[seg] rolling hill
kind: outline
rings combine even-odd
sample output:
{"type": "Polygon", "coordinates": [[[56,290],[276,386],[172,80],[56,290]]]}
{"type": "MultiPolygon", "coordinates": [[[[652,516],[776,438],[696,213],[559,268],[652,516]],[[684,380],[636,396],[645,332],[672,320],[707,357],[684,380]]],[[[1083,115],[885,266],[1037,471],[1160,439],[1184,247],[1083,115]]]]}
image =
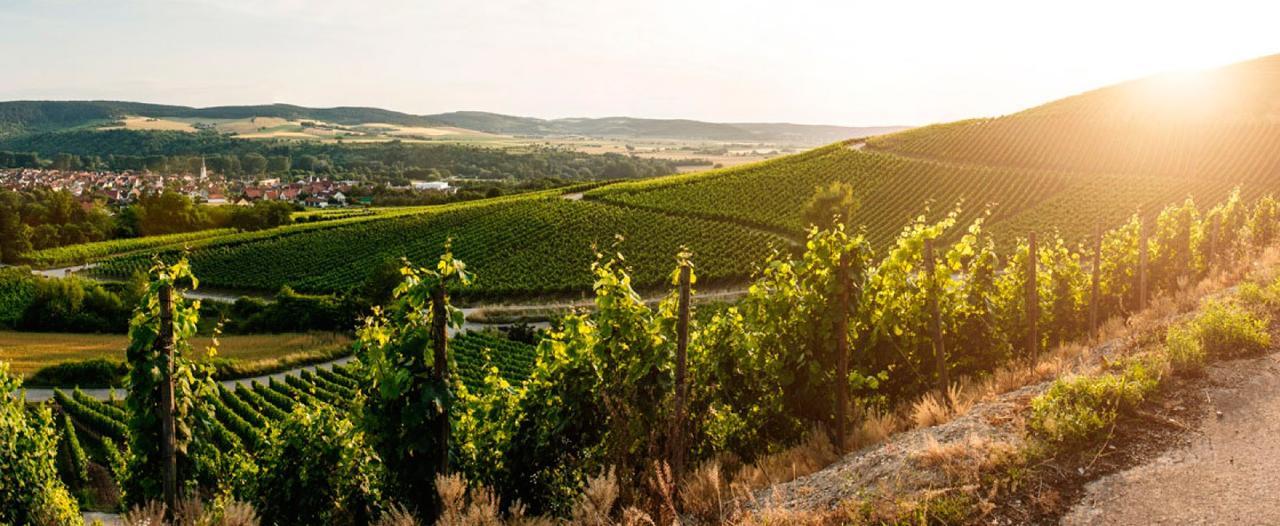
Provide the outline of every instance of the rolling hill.
{"type": "Polygon", "coordinates": [[[205,108],[117,101],[0,101],[0,138],[109,126],[130,117],[165,120],[208,121],[275,119],[284,122],[310,121],[347,127],[393,125],[399,127],[426,129],[454,128],[457,133],[471,132],[540,137],[563,136],[757,142],[791,144],[812,146],[852,137],[859,137],[901,130],[901,126],[875,127],[852,127],[774,123],[714,123],[680,119],[646,119],[626,117],[541,119],[472,111],[455,112],[432,115],[416,115],[370,107],[311,108],[286,104],[209,107],[205,108]]]}
{"type": "MultiPolygon", "coordinates": [[[[803,238],[802,208],[817,189],[838,180],[852,185],[862,204],[854,217],[879,251],[920,214],[936,218],[960,205],[964,222],[985,214],[999,245],[1029,233],[1057,231],[1069,242],[1085,241],[1096,226],[1115,226],[1137,211],[1150,218],[1162,207],[1190,196],[1202,205],[1218,202],[1239,186],[1245,199],[1280,190],[1280,125],[1272,122],[1280,92],[1280,77],[1275,56],[1204,72],[1194,78],[1155,77],[1112,86],[1003,117],[943,124],[865,139],[852,139],[764,162],[709,171],[610,184],[585,192],[579,202],[542,194],[424,210],[420,214],[374,219],[332,228],[261,233],[249,240],[239,234],[202,241],[192,254],[196,272],[218,286],[269,290],[282,285],[313,291],[343,290],[361,283],[378,259],[407,255],[422,263],[436,257],[444,238],[453,235],[455,251],[483,277],[477,293],[492,296],[562,293],[589,289],[592,246],[604,246],[614,234],[624,234],[622,249],[637,268],[637,285],[654,287],[665,282],[674,253],[683,245],[693,249],[700,273],[724,283],[747,277],[769,248],[803,238]]],[[[108,254],[98,272],[124,277],[146,262],[144,255],[108,254]]]]}

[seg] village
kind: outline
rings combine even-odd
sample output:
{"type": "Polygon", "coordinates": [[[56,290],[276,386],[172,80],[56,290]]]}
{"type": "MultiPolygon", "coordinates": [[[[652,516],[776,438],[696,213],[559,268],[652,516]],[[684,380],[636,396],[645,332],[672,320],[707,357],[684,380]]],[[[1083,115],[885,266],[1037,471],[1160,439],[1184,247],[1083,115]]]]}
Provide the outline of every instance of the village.
{"type": "MultiPolygon", "coordinates": [[[[277,201],[293,203],[310,208],[322,208],[371,205],[371,197],[349,197],[353,190],[365,189],[370,183],[353,180],[336,180],[328,177],[314,176],[294,181],[285,181],[278,177],[247,181],[227,179],[211,172],[203,164],[199,172],[162,174],[149,171],[96,171],[25,168],[0,170],[0,188],[10,190],[48,189],[69,192],[83,204],[101,203],[119,207],[135,202],[142,196],[169,190],[186,196],[194,202],[214,206],[249,206],[258,201],[277,201]]],[[[421,192],[455,193],[457,188],[444,181],[412,181],[397,189],[421,192]]]]}

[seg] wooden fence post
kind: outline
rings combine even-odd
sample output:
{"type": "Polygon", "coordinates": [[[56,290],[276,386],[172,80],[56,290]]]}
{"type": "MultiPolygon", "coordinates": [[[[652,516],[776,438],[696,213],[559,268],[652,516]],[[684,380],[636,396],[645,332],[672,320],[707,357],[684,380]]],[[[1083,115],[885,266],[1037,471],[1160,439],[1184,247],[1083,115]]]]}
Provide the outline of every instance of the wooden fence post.
{"type": "Polygon", "coordinates": [[[949,373],[946,358],[946,348],[941,325],[941,316],[938,301],[938,294],[935,276],[935,263],[932,239],[924,239],[924,266],[928,287],[926,293],[926,299],[931,318],[930,329],[936,369],[938,377],[941,400],[947,403],[947,390],[949,386],[949,373]]]}
{"type": "Polygon", "coordinates": [[[670,466],[674,480],[680,480],[683,474],[685,454],[684,427],[688,388],[687,381],[687,351],[689,336],[690,302],[691,290],[691,271],[689,263],[686,261],[681,263],[679,271],[679,287],[677,329],[677,345],[676,352],[674,416],[671,434],[670,466]]]}
{"type": "Polygon", "coordinates": [[[838,264],[836,278],[838,283],[836,323],[837,353],[837,377],[835,427],[836,441],[838,450],[843,452],[848,443],[846,434],[848,425],[846,412],[848,404],[847,382],[848,376],[849,347],[848,336],[850,293],[849,262],[848,254],[842,254],[838,264]]]}
{"type": "Polygon", "coordinates": [[[1211,272],[1216,258],[1217,248],[1217,242],[1219,226],[1217,219],[1210,216],[1212,222],[1209,237],[1209,247],[1208,251],[1205,255],[1206,261],[1206,268],[1207,274],[1211,272]]]}
{"type": "Polygon", "coordinates": [[[1188,284],[1194,272],[1194,250],[1192,234],[1192,227],[1191,218],[1188,218],[1187,225],[1183,233],[1185,250],[1183,257],[1183,262],[1180,277],[1188,277],[1188,284]]]}
{"type": "MultiPolygon", "coordinates": [[[[441,386],[448,386],[449,378],[447,356],[447,349],[448,341],[446,323],[447,314],[446,309],[446,286],[442,277],[432,292],[432,329],[433,351],[433,379],[441,386]]],[[[441,475],[449,472],[448,456],[451,425],[448,413],[437,417],[435,424],[435,432],[437,440],[437,470],[441,475]]]]}
{"type": "Polygon", "coordinates": [[[174,365],[174,350],[172,285],[163,285],[159,291],[159,331],[153,345],[155,350],[161,354],[164,368],[160,384],[160,403],[157,409],[161,423],[161,449],[163,468],[162,486],[166,517],[172,518],[177,502],[177,475],[174,385],[173,381],[174,365]]]}
{"type": "Polygon", "coordinates": [[[1038,280],[1037,274],[1038,254],[1035,232],[1031,232],[1028,239],[1027,282],[1027,295],[1026,306],[1028,322],[1028,338],[1027,343],[1028,355],[1033,369],[1038,361],[1039,345],[1038,325],[1039,307],[1038,280]]]}
{"type": "Polygon", "coordinates": [[[1146,308],[1148,291],[1148,230],[1146,221],[1140,221],[1139,238],[1139,260],[1137,276],[1138,280],[1138,304],[1136,310],[1140,311],[1146,308]]]}
{"type": "Polygon", "coordinates": [[[1098,329],[1100,302],[1100,267],[1102,243],[1102,228],[1101,223],[1097,223],[1095,227],[1093,259],[1092,260],[1089,326],[1091,336],[1096,335],[1098,329]]]}

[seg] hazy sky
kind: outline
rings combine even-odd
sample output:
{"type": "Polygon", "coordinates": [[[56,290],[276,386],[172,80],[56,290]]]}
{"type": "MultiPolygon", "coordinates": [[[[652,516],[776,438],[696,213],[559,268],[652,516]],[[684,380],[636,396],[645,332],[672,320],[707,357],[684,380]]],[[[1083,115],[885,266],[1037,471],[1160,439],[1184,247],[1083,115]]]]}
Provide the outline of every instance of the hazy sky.
{"type": "Polygon", "coordinates": [[[782,121],[855,125],[916,124],[1006,113],[1113,82],[1157,72],[1214,65],[1280,52],[1275,2],[1225,0],[1129,2],[1114,0],[1033,1],[859,1],[541,0],[383,1],[223,0],[0,0],[0,99],[118,99],[200,106],[284,102],[310,106],[367,105],[415,113],[479,110],[543,117],[602,116],[678,117],[720,121],[782,121]]]}

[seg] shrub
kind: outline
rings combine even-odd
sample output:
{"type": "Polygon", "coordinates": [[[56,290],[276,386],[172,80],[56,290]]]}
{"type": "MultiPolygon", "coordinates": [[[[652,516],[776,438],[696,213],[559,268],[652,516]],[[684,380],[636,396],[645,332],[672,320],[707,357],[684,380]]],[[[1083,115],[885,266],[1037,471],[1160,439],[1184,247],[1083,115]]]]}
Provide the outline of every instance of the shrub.
{"type": "Polygon", "coordinates": [[[358,524],[367,522],[376,512],[375,505],[381,500],[380,465],[358,429],[346,418],[330,407],[313,408],[299,404],[287,418],[273,427],[269,446],[258,461],[261,468],[253,500],[261,515],[263,523],[316,524],[358,524]]]}
{"type": "Polygon", "coordinates": [[[58,434],[54,427],[50,410],[46,405],[30,411],[25,406],[25,395],[8,396],[20,387],[20,380],[8,374],[8,364],[0,361],[0,400],[0,524],[74,524],[81,521],[78,506],[58,476],[55,460],[58,446],[57,441],[58,434]]]}
{"type": "Polygon", "coordinates": [[[1123,371],[1091,376],[1078,376],[1056,380],[1048,391],[1032,400],[1031,405],[1032,414],[1028,425],[1034,435],[1050,443],[1070,448],[1082,446],[1100,438],[1107,433],[1122,412],[1133,408],[1158,386],[1159,380],[1155,364],[1134,359],[1125,365],[1123,371]]]}
{"type": "Polygon", "coordinates": [[[121,362],[100,358],[86,360],[66,362],[42,368],[36,371],[31,377],[30,384],[40,386],[121,387],[128,368],[121,362]]]}
{"type": "Polygon", "coordinates": [[[1239,304],[1225,301],[1211,301],[1204,307],[1194,321],[1197,334],[1206,354],[1213,357],[1233,357],[1260,352],[1268,348],[1271,340],[1268,330],[1270,322],[1269,317],[1255,315],[1239,304]]]}
{"type": "Polygon", "coordinates": [[[1164,348],[1171,365],[1175,371],[1181,371],[1192,372],[1200,370],[1204,365],[1207,357],[1196,328],[1190,324],[1179,324],[1170,327],[1166,333],[1165,344],[1164,348]]]}
{"type": "Polygon", "coordinates": [[[1258,309],[1273,310],[1280,308],[1280,278],[1266,285],[1261,285],[1251,282],[1242,283],[1239,287],[1238,292],[1238,296],[1245,305],[1258,309]]]}

